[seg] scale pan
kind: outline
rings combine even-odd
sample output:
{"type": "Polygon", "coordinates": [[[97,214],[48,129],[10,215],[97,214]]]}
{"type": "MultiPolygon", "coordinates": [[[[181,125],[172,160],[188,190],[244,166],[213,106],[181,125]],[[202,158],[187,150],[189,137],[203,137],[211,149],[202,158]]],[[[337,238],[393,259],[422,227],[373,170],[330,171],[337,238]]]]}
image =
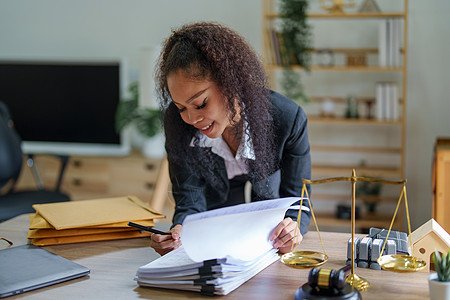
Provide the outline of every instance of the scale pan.
{"type": "Polygon", "coordinates": [[[419,258],[408,255],[385,255],[380,257],[377,261],[383,269],[390,271],[398,272],[402,273],[407,272],[416,272],[426,267],[426,262],[419,258]]]}
{"type": "Polygon", "coordinates": [[[303,268],[310,268],[319,266],[323,264],[328,260],[328,256],[323,253],[312,251],[297,251],[293,252],[289,252],[281,256],[281,261],[286,265],[290,267],[302,269],[303,268]]]}

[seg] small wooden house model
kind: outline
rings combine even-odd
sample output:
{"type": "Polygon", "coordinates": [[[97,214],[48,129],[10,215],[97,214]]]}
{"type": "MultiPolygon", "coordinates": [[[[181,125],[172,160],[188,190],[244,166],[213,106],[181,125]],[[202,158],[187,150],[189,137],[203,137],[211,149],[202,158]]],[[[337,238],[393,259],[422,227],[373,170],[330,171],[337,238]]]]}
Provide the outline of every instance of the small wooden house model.
{"type": "Polygon", "coordinates": [[[413,251],[412,255],[421,259],[426,262],[427,266],[423,271],[430,271],[431,254],[436,250],[442,253],[446,253],[450,248],[450,236],[434,219],[430,219],[430,220],[411,233],[411,241],[413,245],[413,251]]]}

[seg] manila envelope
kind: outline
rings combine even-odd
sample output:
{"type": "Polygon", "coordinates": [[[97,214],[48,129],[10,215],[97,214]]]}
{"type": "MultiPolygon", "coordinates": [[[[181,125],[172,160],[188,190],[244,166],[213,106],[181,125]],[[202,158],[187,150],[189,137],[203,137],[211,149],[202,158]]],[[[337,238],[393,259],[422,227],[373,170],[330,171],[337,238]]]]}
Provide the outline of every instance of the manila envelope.
{"type": "Polygon", "coordinates": [[[77,243],[86,242],[100,241],[113,240],[133,238],[138,238],[151,236],[151,232],[143,232],[136,230],[132,230],[134,231],[121,232],[100,234],[96,234],[80,236],[57,237],[47,238],[42,238],[32,239],[32,244],[39,246],[56,245],[77,243]]]}
{"type": "MultiPolygon", "coordinates": [[[[54,230],[56,229],[41,216],[37,213],[33,214],[29,214],[30,222],[29,230],[34,230],[49,229],[54,230]]],[[[82,227],[83,229],[94,228],[110,228],[108,229],[117,228],[130,228],[132,227],[128,226],[128,221],[124,222],[120,222],[101,225],[82,227]]],[[[153,219],[148,219],[150,220],[141,220],[135,221],[138,223],[144,226],[153,227],[154,223],[153,219]]]]}
{"type": "Polygon", "coordinates": [[[106,228],[75,228],[73,229],[64,229],[60,230],[50,229],[29,229],[28,232],[27,238],[45,238],[60,237],[77,236],[97,234],[102,235],[100,234],[119,232],[124,232],[126,231],[137,230],[132,228],[110,228],[112,229],[106,228]]]}
{"type": "Polygon", "coordinates": [[[164,218],[165,216],[156,212],[143,202],[134,196],[127,196],[125,197],[118,197],[89,200],[62,202],[43,204],[36,204],[32,207],[57,230],[93,226],[121,222],[134,221],[148,219],[164,218]]]}

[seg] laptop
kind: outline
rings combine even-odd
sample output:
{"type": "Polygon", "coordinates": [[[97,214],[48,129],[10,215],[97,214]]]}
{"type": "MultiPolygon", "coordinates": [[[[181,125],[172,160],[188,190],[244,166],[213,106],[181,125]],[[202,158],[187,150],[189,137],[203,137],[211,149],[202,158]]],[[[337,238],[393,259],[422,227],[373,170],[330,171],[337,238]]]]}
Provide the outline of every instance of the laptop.
{"type": "Polygon", "coordinates": [[[90,273],[89,269],[76,263],[54,254],[48,251],[33,245],[24,245],[0,250],[0,298],[20,294],[32,290],[44,287],[86,275],[90,273]]]}

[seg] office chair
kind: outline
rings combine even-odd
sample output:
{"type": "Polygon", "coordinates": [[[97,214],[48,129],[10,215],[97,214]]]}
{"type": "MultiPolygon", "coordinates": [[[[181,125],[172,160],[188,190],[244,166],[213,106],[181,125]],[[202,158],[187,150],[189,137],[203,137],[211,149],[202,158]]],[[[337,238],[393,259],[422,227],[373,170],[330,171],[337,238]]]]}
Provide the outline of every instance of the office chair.
{"type": "Polygon", "coordinates": [[[57,202],[70,201],[68,196],[60,192],[60,188],[62,181],[64,171],[68,160],[68,156],[57,156],[62,162],[55,190],[46,190],[41,183],[33,159],[33,155],[28,155],[28,165],[33,167],[34,174],[38,181],[39,185],[38,189],[34,190],[20,191],[14,191],[15,185],[19,177],[22,168],[23,154],[21,148],[21,139],[14,129],[13,123],[8,108],[4,103],[0,101],[0,190],[4,187],[8,190],[4,194],[0,193],[0,222],[4,221],[24,213],[34,213],[35,211],[32,207],[33,204],[57,202]]]}

